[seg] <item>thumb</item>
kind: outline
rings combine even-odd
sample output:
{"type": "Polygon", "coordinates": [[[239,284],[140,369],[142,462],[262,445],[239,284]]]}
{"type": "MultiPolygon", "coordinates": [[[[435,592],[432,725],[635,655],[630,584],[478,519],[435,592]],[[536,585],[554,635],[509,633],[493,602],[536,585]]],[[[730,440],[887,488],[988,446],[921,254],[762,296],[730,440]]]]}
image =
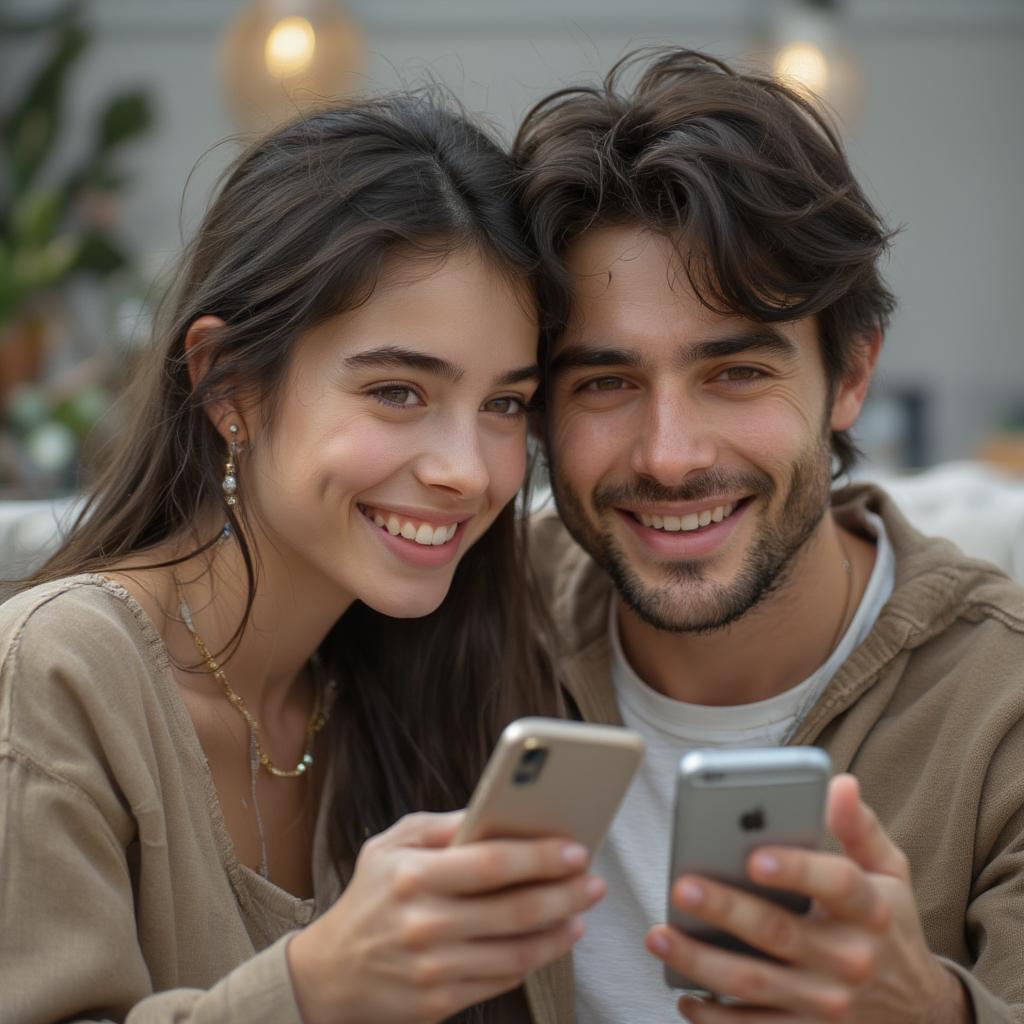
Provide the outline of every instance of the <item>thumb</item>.
{"type": "Polygon", "coordinates": [[[827,797],[826,818],[829,829],[842,846],[844,853],[866,871],[888,875],[909,881],[909,870],[905,856],[886,834],[873,810],[862,801],[857,779],[849,774],[839,774],[831,780],[827,797]]]}

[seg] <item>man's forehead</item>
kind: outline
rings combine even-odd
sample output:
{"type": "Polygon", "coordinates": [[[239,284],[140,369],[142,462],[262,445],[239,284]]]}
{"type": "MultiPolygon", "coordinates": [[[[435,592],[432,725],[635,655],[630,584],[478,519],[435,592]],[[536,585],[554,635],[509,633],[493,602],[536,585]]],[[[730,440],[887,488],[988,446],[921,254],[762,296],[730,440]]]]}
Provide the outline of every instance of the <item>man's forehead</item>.
{"type": "Polygon", "coordinates": [[[567,329],[556,342],[556,349],[568,344],[634,346],[642,350],[668,343],[677,345],[717,338],[778,334],[799,343],[817,338],[816,317],[770,325],[739,313],[725,314],[709,307],[697,294],[686,272],[687,248],[667,236],[631,224],[600,226],[583,233],[568,249],[564,260],[573,277],[573,304],[567,329]]]}
{"type": "Polygon", "coordinates": [[[570,244],[565,255],[565,262],[573,277],[576,290],[580,295],[593,296],[602,294],[609,284],[622,277],[629,278],[658,269],[662,271],[660,275],[668,284],[681,275],[687,284],[681,256],[685,256],[687,249],[664,235],[654,233],[638,225],[622,224],[596,227],[584,232],[570,244]]]}

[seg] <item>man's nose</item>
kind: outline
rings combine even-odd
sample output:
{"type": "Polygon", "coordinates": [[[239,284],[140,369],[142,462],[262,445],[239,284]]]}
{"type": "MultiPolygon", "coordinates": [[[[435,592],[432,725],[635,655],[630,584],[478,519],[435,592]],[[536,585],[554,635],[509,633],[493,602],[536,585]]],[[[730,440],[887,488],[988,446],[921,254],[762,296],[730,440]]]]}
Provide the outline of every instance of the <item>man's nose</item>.
{"type": "Polygon", "coordinates": [[[632,452],[631,467],[637,474],[648,477],[667,487],[678,485],[692,473],[707,470],[717,462],[718,450],[713,429],[705,411],[677,390],[666,389],[652,393],[639,425],[632,452]]]}

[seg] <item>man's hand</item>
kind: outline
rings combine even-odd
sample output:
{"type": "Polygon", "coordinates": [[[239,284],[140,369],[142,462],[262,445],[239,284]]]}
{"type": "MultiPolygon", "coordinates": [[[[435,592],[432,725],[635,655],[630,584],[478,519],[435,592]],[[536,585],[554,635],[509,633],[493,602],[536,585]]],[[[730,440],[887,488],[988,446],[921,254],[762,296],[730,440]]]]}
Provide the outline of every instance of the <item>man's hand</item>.
{"type": "Polygon", "coordinates": [[[928,950],[914,901],[907,859],[886,835],[873,811],[862,802],[854,777],[842,774],[831,781],[826,822],[844,850],[844,856],[786,848],[763,848],[753,853],[747,869],[754,882],[811,896],[813,909],[805,916],[797,916],[769,902],[724,885],[691,876],[681,877],[672,888],[672,901],[680,909],[738,937],[781,960],[780,965],[720,950],[661,924],[651,929],[646,940],[648,950],[677,971],[718,995],[737,998],[749,1006],[729,1006],[685,996],[679,1002],[680,1012],[696,1024],[744,1024],[840,1021],[856,1024],[967,1024],[974,1018],[961,984],[928,950]]]}

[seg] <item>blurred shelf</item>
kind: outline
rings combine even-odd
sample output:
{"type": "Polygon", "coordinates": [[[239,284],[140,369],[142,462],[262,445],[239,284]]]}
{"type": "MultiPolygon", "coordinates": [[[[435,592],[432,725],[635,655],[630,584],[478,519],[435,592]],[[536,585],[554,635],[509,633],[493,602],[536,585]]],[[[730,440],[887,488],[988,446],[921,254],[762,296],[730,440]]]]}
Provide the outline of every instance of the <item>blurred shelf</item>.
{"type": "Polygon", "coordinates": [[[1024,430],[1018,432],[995,434],[986,439],[981,446],[977,454],[978,459],[991,466],[1011,474],[1024,477],[1024,430]]]}

